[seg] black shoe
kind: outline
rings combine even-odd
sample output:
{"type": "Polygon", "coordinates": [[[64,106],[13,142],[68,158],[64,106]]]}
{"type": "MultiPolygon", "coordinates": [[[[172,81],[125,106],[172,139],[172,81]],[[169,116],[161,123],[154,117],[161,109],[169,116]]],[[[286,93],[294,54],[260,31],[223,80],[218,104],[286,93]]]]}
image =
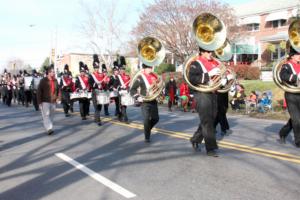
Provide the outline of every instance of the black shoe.
{"type": "Polygon", "coordinates": [[[150,143],[150,139],[145,139],[144,142],[146,143],[150,143]]]}
{"type": "MultiPolygon", "coordinates": [[[[199,143],[192,140],[192,139],[191,137],[190,141],[194,150],[197,151],[199,148],[199,143]]],[[[200,150],[201,150],[201,149],[200,148],[200,150]]]]}
{"type": "Polygon", "coordinates": [[[226,131],[221,131],[220,135],[221,133],[221,136],[225,136],[226,135],[226,131]]]}
{"type": "Polygon", "coordinates": [[[71,109],[70,107],[70,112],[73,113],[74,112],[72,107],[71,109]]]}
{"type": "Polygon", "coordinates": [[[102,126],[102,124],[100,120],[97,124],[98,126],[102,126]]]}
{"type": "Polygon", "coordinates": [[[286,140],[285,137],[281,136],[280,137],[278,140],[279,143],[282,144],[286,144],[286,140]]]}
{"type": "Polygon", "coordinates": [[[70,117],[70,114],[65,114],[65,117],[70,117]]]}
{"type": "Polygon", "coordinates": [[[105,116],[109,116],[110,114],[109,113],[105,113],[105,116]]]}
{"type": "Polygon", "coordinates": [[[207,152],[207,156],[215,157],[219,157],[219,156],[215,150],[212,150],[207,152]]]}
{"type": "Polygon", "coordinates": [[[47,132],[48,135],[51,135],[55,132],[51,129],[49,129],[47,132]]]}
{"type": "Polygon", "coordinates": [[[87,118],[86,117],[82,117],[82,120],[87,120],[87,118]]]}
{"type": "Polygon", "coordinates": [[[296,143],[295,142],[295,146],[298,148],[300,148],[300,142],[296,143]]]}

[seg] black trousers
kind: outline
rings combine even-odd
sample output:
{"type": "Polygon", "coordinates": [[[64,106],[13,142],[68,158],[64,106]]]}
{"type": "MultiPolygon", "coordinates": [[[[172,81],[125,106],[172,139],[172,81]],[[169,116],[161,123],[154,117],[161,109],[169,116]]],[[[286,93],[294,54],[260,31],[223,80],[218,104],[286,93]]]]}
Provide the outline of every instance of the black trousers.
{"type": "Polygon", "coordinates": [[[229,129],[229,125],[226,114],[228,109],[228,93],[218,93],[217,96],[217,115],[214,122],[215,129],[219,122],[220,124],[222,133],[223,132],[227,132],[225,131],[229,129]]]}
{"type": "Polygon", "coordinates": [[[92,96],[92,100],[95,112],[94,116],[94,120],[96,123],[101,122],[100,115],[102,109],[102,105],[97,103],[97,97],[95,92],[93,90],[92,96]]]}
{"type": "Polygon", "coordinates": [[[282,137],[286,138],[293,128],[292,123],[291,117],[286,124],[282,127],[279,133],[279,136],[282,137]]]}
{"type": "Polygon", "coordinates": [[[121,105],[121,120],[125,121],[126,123],[128,121],[127,110],[127,106],[121,105]]]}
{"type": "Polygon", "coordinates": [[[157,105],[157,101],[155,99],[154,101],[148,102],[144,102],[141,107],[144,120],[144,131],[145,139],[150,139],[151,131],[152,128],[158,123],[159,119],[158,109],[157,105]]]}
{"type": "Polygon", "coordinates": [[[300,146],[300,94],[294,93],[285,92],[285,96],[287,104],[288,111],[290,115],[291,120],[291,124],[293,129],[295,141],[295,144],[299,144],[300,146]]]}
{"type": "Polygon", "coordinates": [[[85,98],[81,98],[83,99],[79,99],[80,113],[82,118],[87,116],[89,107],[89,99],[85,98]]]}
{"type": "Polygon", "coordinates": [[[5,104],[10,107],[11,105],[12,97],[13,95],[12,90],[7,90],[6,95],[6,100],[5,104]]]}
{"type": "Polygon", "coordinates": [[[19,88],[18,93],[18,101],[19,105],[21,102],[23,106],[24,105],[25,99],[25,94],[24,87],[20,87],[22,88],[19,88]]]}
{"type": "Polygon", "coordinates": [[[35,90],[32,90],[31,96],[32,94],[32,100],[35,110],[38,111],[39,110],[39,106],[37,102],[37,94],[35,90]]]}
{"type": "Polygon", "coordinates": [[[62,103],[65,115],[66,114],[68,114],[71,106],[70,93],[71,92],[65,91],[62,90],[61,94],[62,96],[62,103]]]}
{"type": "Polygon", "coordinates": [[[30,90],[25,90],[24,93],[25,106],[28,107],[31,102],[31,94],[30,90]]]}
{"type": "Polygon", "coordinates": [[[120,118],[121,117],[120,104],[120,97],[115,97],[113,98],[115,102],[115,116],[118,116],[120,118]]]}
{"type": "Polygon", "coordinates": [[[214,121],[216,117],[217,113],[217,98],[216,94],[212,93],[208,93],[196,92],[193,94],[195,95],[195,99],[197,103],[196,109],[199,115],[200,122],[197,131],[196,131],[191,139],[191,141],[199,143],[202,143],[203,138],[205,142],[206,151],[209,151],[214,150],[218,148],[216,140],[214,124],[214,121]]]}

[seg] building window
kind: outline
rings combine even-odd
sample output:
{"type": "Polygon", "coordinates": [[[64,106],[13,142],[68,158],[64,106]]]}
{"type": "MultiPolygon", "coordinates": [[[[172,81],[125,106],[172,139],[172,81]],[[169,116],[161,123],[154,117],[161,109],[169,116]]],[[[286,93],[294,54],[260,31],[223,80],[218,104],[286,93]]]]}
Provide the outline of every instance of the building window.
{"type": "Polygon", "coordinates": [[[259,24],[255,23],[251,24],[247,24],[246,26],[246,30],[248,31],[252,31],[250,32],[254,31],[258,31],[259,29],[259,24]]]}
{"type": "Polygon", "coordinates": [[[286,25],[286,20],[282,19],[280,20],[271,21],[272,27],[275,28],[281,27],[286,25]]]}
{"type": "Polygon", "coordinates": [[[271,53],[271,59],[272,61],[276,61],[284,56],[285,56],[285,50],[280,48],[280,46],[281,45],[277,44],[274,46],[276,47],[274,52],[271,53]]]}

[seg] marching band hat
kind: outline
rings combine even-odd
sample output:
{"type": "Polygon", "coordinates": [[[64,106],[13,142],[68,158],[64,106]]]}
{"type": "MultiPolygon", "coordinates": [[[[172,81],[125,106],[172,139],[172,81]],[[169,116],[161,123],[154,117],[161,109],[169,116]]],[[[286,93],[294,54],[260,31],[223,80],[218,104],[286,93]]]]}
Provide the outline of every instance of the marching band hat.
{"type": "Polygon", "coordinates": [[[93,57],[93,68],[97,69],[98,67],[99,69],[100,62],[97,54],[94,54],[93,57]]]}
{"type": "Polygon", "coordinates": [[[126,66],[126,60],[124,56],[120,56],[118,62],[118,64],[120,68],[124,68],[125,70],[126,66]]]}
{"type": "Polygon", "coordinates": [[[202,53],[207,52],[212,52],[214,51],[209,51],[204,49],[199,46],[199,51],[200,53],[204,52],[202,53]]]}
{"type": "Polygon", "coordinates": [[[289,53],[289,57],[291,57],[295,55],[300,54],[300,52],[298,52],[291,46],[290,45],[289,53]]]}
{"type": "Polygon", "coordinates": [[[88,64],[84,64],[84,66],[86,73],[89,73],[89,69],[87,65],[88,64]]]}
{"type": "Polygon", "coordinates": [[[105,72],[103,71],[107,72],[107,68],[105,64],[103,64],[101,65],[102,69],[102,72],[105,72]]]}
{"type": "Polygon", "coordinates": [[[32,72],[32,74],[36,74],[37,73],[36,69],[33,69],[32,72]]]}
{"type": "Polygon", "coordinates": [[[79,63],[79,71],[81,72],[85,72],[85,67],[83,62],[81,60],[79,63]]]}
{"type": "Polygon", "coordinates": [[[115,71],[119,70],[118,62],[116,61],[114,61],[113,64],[113,71],[115,71]]]}
{"type": "Polygon", "coordinates": [[[64,66],[64,70],[65,70],[69,71],[69,67],[68,64],[65,64],[64,66]]]}
{"type": "Polygon", "coordinates": [[[142,68],[152,68],[152,66],[149,66],[143,63],[142,66],[142,68]]]}

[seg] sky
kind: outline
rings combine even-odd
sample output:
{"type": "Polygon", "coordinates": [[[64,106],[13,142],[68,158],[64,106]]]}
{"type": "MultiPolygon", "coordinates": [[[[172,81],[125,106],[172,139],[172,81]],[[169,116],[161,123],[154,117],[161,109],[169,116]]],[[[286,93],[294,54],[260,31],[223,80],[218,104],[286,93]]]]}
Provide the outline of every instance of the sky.
{"type": "MultiPolygon", "coordinates": [[[[51,48],[56,48],[59,54],[74,52],[79,53],[93,53],[87,48],[82,34],[80,34],[80,26],[86,18],[86,14],[83,10],[83,5],[96,5],[96,2],[103,2],[105,3],[113,1],[119,4],[123,10],[118,12],[122,15],[126,15],[126,25],[125,29],[129,32],[138,20],[139,15],[148,4],[155,0],[0,0],[0,74],[9,60],[19,59],[23,60],[25,64],[29,64],[34,68],[39,68],[45,58],[50,55],[51,48]]],[[[249,0],[221,0],[231,5],[236,5],[251,1],[249,0]]]]}

